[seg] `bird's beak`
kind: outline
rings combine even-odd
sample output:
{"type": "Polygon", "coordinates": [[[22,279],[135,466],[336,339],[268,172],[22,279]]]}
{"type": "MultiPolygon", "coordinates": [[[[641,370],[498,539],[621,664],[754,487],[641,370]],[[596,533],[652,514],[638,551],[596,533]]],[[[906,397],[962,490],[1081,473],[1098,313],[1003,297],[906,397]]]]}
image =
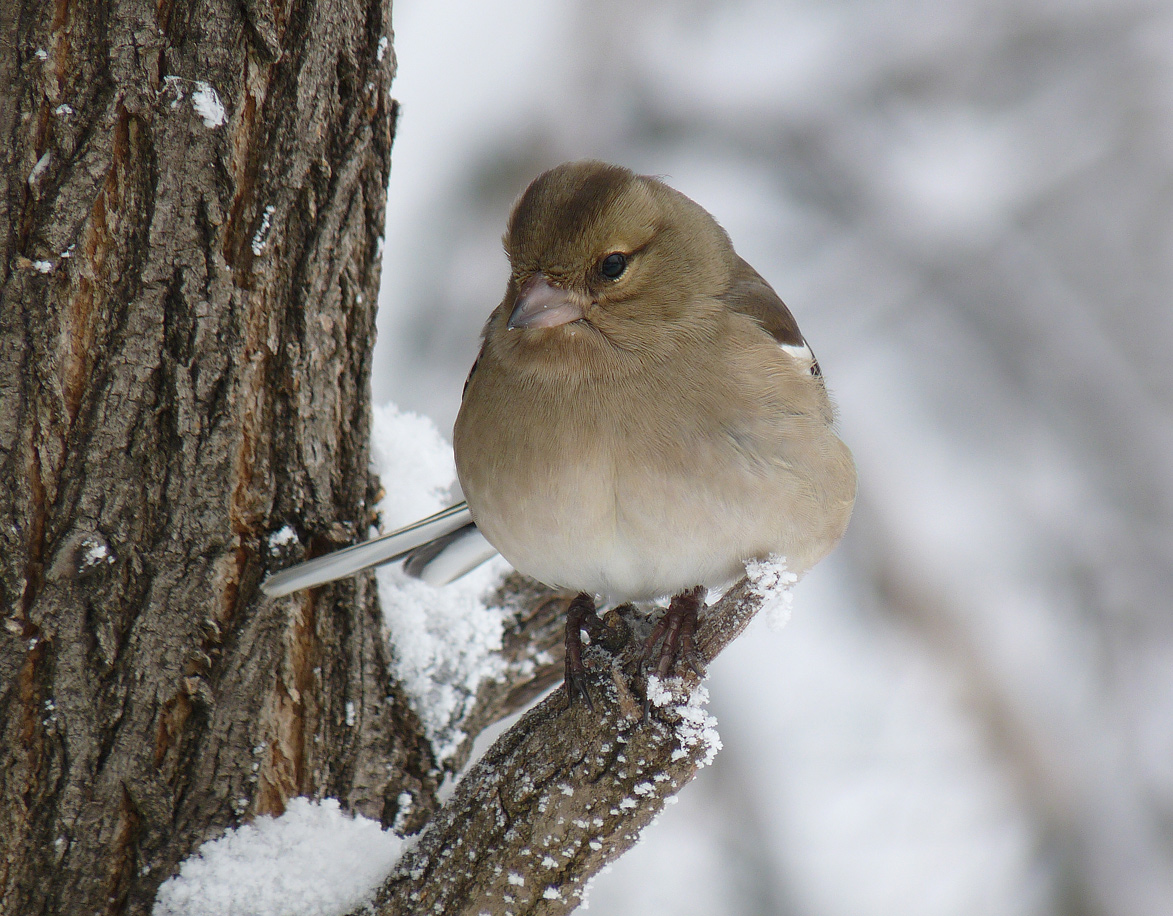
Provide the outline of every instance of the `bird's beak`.
{"type": "Polygon", "coordinates": [[[526,280],[520,289],[508,323],[508,329],[552,328],[581,319],[585,316],[585,298],[578,294],[555,286],[542,274],[538,273],[526,280]]]}

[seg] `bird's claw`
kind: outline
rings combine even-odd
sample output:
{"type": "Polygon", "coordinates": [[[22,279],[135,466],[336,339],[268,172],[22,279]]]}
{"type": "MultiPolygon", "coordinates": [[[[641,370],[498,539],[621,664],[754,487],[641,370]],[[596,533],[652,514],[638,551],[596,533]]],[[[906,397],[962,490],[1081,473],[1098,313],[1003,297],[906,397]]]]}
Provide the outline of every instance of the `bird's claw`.
{"type": "Polygon", "coordinates": [[[676,595],[644,644],[640,664],[641,675],[653,656],[658,642],[660,644],[655,673],[662,679],[668,677],[678,662],[685,662],[698,677],[703,677],[703,665],[696,651],[695,634],[699,609],[703,605],[704,587],[698,586],[676,595]]]}
{"type": "Polygon", "coordinates": [[[568,706],[574,706],[579,698],[590,712],[594,712],[594,706],[587,687],[585,671],[571,671],[568,664],[565,678],[568,706]]]}
{"type": "Polygon", "coordinates": [[[572,601],[568,608],[565,635],[565,682],[568,705],[573,706],[580,697],[589,711],[595,711],[587,686],[587,670],[582,658],[582,634],[584,630],[597,642],[612,652],[618,652],[627,641],[628,631],[621,619],[617,618],[619,626],[610,627],[597,615],[593,598],[585,593],[580,593],[572,601]]]}

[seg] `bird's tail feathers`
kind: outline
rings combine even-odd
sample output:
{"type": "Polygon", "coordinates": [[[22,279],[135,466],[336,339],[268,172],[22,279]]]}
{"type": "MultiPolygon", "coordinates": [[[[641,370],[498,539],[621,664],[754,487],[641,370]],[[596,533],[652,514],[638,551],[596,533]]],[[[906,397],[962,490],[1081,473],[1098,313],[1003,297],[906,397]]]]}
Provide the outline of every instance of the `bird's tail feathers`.
{"type": "Polygon", "coordinates": [[[404,568],[407,573],[434,586],[447,585],[493,557],[497,552],[474,524],[470,523],[454,532],[436,539],[413,551],[404,558],[404,568]]]}
{"type": "MultiPolygon", "coordinates": [[[[485,548],[489,545],[476,530],[466,503],[461,502],[413,524],[365,542],[333,552],[270,575],[261,585],[262,592],[271,597],[278,597],[359,573],[366,569],[401,558],[436,541],[453,535],[470,527],[477,535],[457,538],[453,543],[461,548],[446,560],[442,559],[445,552],[442,548],[431,558],[418,566],[424,573],[436,562],[440,562],[431,575],[448,575],[456,567],[469,562],[472,555],[465,552],[478,539],[485,548]],[[461,563],[452,564],[453,560],[461,556],[461,563]]],[[[488,553],[478,562],[464,568],[445,581],[450,581],[492,556],[488,553]]],[[[427,582],[432,576],[420,574],[427,582]]]]}

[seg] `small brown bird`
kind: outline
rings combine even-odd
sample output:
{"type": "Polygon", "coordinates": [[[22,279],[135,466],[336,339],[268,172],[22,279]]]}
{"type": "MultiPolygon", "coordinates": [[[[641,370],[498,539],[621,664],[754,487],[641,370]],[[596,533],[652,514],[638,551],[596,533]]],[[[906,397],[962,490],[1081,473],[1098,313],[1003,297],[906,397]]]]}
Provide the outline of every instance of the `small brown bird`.
{"type": "Polygon", "coordinates": [[[676,595],[644,651],[649,656],[660,638],[659,671],[691,655],[693,631],[706,588],[725,585],[742,575],[747,559],[783,555],[791,572],[801,575],[831,550],[847,528],[857,481],[851,455],[834,430],[834,413],[817,363],[790,312],[766,281],[736,253],[726,233],[705,209],[656,179],[593,160],[562,164],[536,177],[515,205],[504,240],[512,271],[504,298],[487,322],[482,349],[469,375],[454,432],[455,462],[466,502],[409,528],[273,576],[263,586],[268,594],[284,594],[408,554],[408,569],[433,580],[450,580],[486,557],[475,529],[517,569],[544,583],[580,592],[567,626],[567,690],[586,696],[579,629],[595,627],[594,596],[625,601],[676,595]]]}

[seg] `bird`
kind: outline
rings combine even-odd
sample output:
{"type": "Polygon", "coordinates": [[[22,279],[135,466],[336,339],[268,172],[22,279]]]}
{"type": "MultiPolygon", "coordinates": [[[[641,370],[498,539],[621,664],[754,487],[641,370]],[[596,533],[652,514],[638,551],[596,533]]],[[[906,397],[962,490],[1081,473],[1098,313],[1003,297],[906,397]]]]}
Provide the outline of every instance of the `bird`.
{"type": "Polygon", "coordinates": [[[275,574],[261,586],[268,595],[282,595],[395,559],[424,580],[443,584],[498,552],[517,570],[547,585],[577,593],[566,615],[566,691],[591,705],[582,653],[582,630],[595,637],[604,630],[595,601],[631,602],[672,599],[641,653],[663,676],[684,660],[696,667],[694,635],[705,595],[738,579],[749,560],[778,556],[799,577],[830,552],[845,533],[857,492],[853,455],[837,433],[835,411],[818,362],[791,312],[767,281],[737,253],[728,234],[706,209],[659,178],[596,160],[577,160],[556,166],[535,177],[513,205],[503,240],[511,271],[504,296],[484,325],[481,348],[465,383],[452,438],[462,502],[414,525],[275,574]]]}

